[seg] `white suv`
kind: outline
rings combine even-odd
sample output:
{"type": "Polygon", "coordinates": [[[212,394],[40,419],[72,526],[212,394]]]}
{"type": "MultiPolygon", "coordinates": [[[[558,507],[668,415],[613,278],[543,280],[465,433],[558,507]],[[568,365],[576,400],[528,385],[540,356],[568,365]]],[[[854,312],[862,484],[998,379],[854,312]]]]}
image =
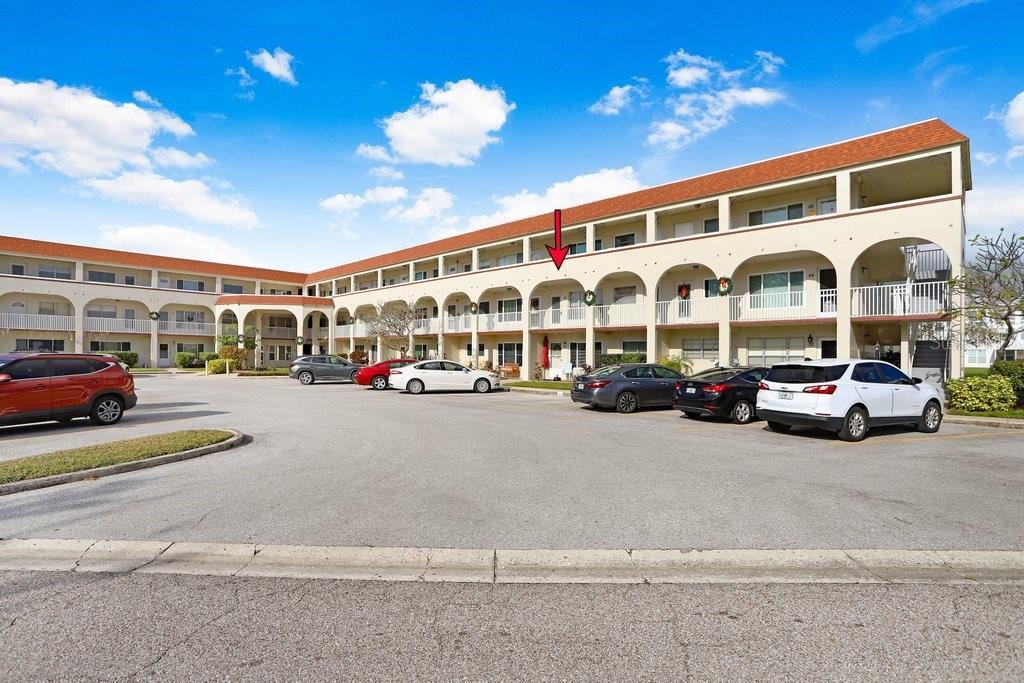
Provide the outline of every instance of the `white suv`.
{"type": "Polygon", "coordinates": [[[830,359],[774,365],[759,385],[756,404],[757,415],[766,420],[770,429],[777,432],[787,432],[793,426],[810,426],[837,432],[841,440],[858,441],[864,439],[870,426],[905,424],[916,426],[919,431],[932,433],[938,430],[942,420],[942,399],[936,388],[909,377],[893,365],[882,361],[830,359]]]}

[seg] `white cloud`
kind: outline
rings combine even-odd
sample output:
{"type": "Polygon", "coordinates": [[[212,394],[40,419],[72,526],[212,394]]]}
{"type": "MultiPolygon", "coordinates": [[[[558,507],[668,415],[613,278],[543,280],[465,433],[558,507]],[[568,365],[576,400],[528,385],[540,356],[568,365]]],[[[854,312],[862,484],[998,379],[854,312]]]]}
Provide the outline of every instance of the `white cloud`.
{"type": "Polygon", "coordinates": [[[378,166],[370,169],[369,174],[381,180],[397,181],[404,179],[404,172],[390,166],[378,166]]]}
{"type": "Polygon", "coordinates": [[[249,252],[232,242],[219,237],[177,227],[162,225],[136,225],[134,226],[106,226],[102,228],[100,240],[104,245],[116,249],[152,253],[175,257],[210,260],[218,262],[255,265],[249,252]]]}
{"type": "MultiPolygon", "coordinates": [[[[646,145],[672,151],[704,137],[732,122],[735,111],[742,108],[768,107],[786,99],[781,90],[756,84],[762,81],[777,76],[785,62],[783,58],[767,50],[755,50],[753,60],[746,67],[731,69],[719,61],[680,49],[665,57],[668,95],[664,101],[671,111],[658,114],[650,125],[646,141],[646,145]]],[[[620,101],[628,104],[628,94],[613,89],[590,109],[602,113],[618,113],[620,101]]]]}
{"type": "Polygon", "coordinates": [[[25,160],[75,178],[104,175],[117,172],[125,166],[148,168],[150,163],[147,151],[155,136],[166,133],[179,137],[193,136],[193,128],[169,111],[143,108],[134,103],[118,103],[99,97],[86,87],[59,86],[52,81],[20,82],[0,77],[0,158],[8,168],[24,167],[25,160]]]}
{"type": "Polygon", "coordinates": [[[239,197],[216,196],[207,184],[199,180],[175,180],[147,171],[130,171],[108,179],[95,178],[81,181],[81,185],[109,198],[133,204],[151,206],[170,211],[174,211],[204,222],[240,228],[253,228],[259,224],[258,217],[239,197]]]}
{"type": "Polygon", "coordinates": [[[548,213],[555,209],[573,206],[637,190],[643,188],[631,165],[617,169],[602,169],[593,173],[579,175],[569,180],[556,182],[540,193],[523,190],[515,194],[496,198],[495,203],[500,207],[495,213],[473,216],[468,219],[469,227],[474,229],[496,225],[527,217],[548,213]]]}
{"type": "Polygon", "coordinates": [[[247,57],[254,66],[266,72],[279,81],[295,86],[297,82],[292,69],[292,62],[295,57],[278,46],[272,54],[265,49],[261,49],[255,53],[246,52],[247,57]]]}
{"type": "Polygon", "coordinates": [[[256,84],[257,82],[247,71],[244,67],[238,67],[234,69],[228,68],[225,72],[226,76],[238,76],[238,85],[243,88],[248,88],[256,84]]]}
{"type": "Polygon", "coordinates": [[[162,108],[162,104],[157,100],[143,90],[135,90],[132,94],[134,99],[142,104],[144,104],[159,108],[162,108]]]}
{"type": "Polygon", "coordinates": [[[360,236],[351,227],[344,223],[332,221],[328,223],[329,230],[338,237],[348,241],[354,241],[360,239],[360,236]]]}
{"type": "Polygon", "coordinates": [[[337,194],[322,200],[318,204],[322,209],[338,213],[355,213],[368,204],[391,204],[405,199],[408,195],[407,189],[399,186],[380,186],[368,189],[361,194],[337,194]]]}
{"type": "Polygon", "coordinates": [[[387,218],[403,222],[418,223],[438,218],[448,209],[454,205],[454,196],[443,188],[428,187],[421,190],[417,195],[413,204],[409,206],[399,206],[391,209],[386,213],[387,218]]]}
{"type": "Polygon", "coordinates": [[[470,166],[479,157],[484,147],[500,140],[492,134],[503,127],[509,114],[517,105],[508,101],[500,88],[486,88],[469,79],[465,79],[455,82],[448,82],[439,88],[433,83],[421,83],[420,101],[405,111],[396,112],[384,119],[383,126],[390,148],[390,154],[384,147],[361,144],[356,152],[371,159],[390,162],[430,163],[445,166],[470,166]]]}
{"type": "Polygon", "coordinates": [[[897,37],[910,33],[933,23],[945,15],[963,7],[983,2],[985,0],[915,0],[911,2],[905,2],[900,10],[871,27],[855,40],[855,47],[864,52],[868,52],[897,37]]]}
{"type": "Polygon", "coordinates": [[[1015,96],[1004,108],[1002,112],[998,114],[994,114],[993,117],[1001,122],[1005,132],[1011,141],[1016,142],[1024,142],[1024,90],[1015,96]]]}
{"type": "Polygon", "coordinates": [[[618,115],[624,110],[628,109],[632,106],[634,99],[642,100],[646,98],[648,87],[646,79],[637,78],[636,83],[612,87],[608,92],[587,109],[592,113],[610,116],[618,115]]]}
{"type": "Polygon", "coordinates": [[[1024,157],[1024,144],[1012,146],[1008,151],[1006,156],[1006,160],[1007,164],[1012,161],[1018,158],[1024,157]]]}
{"type": "Polygon", "coordinates": [[[1001,229],[1014,230],[1021,232],[1024,228],[1024,194],[1020,189],[1024,184],[1024,177],[1015,177],[997,184],[990,183],[976,188],[969,194],[966,206],[966,220],[968,233],[994,233],[1001,229]]]}
{"type": "Polygon", "coordinates": [[[158,166],[167,167],[190,168],[199,168],[207,166],[214,163],[214,159],[200,152],[193,155],[180,149],[171,147],[156,147],[151,152],[152,159],[158,166]]]}
{"type": "Polygon", "coordinates": [[[978,151],[973,153],[973,158],[984,165],[989,166],[993,165],[998,159],[997,155],[987,152],[978,151]]]}

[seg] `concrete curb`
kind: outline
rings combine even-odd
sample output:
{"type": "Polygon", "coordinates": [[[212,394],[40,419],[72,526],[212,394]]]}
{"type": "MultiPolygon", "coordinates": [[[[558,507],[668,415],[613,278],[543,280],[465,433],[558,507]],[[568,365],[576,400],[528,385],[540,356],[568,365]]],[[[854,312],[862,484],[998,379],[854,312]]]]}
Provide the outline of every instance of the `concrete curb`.
{"type": "Polygon", "coordinates": [[[943,418],[945,423],[1012,429],[1024,429],[1024,419],[996,418],[967,416],[947,414],[943,418]]]}
{"type": "Polygon", "coordinates": [[[520,393],[540,395],[553,396],[569,396],[570,392],[566,390],[547,389],[526,387],[505,386],[508,391],[520,393]]]}
{"type": "Polygon", "coordinates": [[[85,470],[0,485],[0,496],[85,480],[145,469],[230,449],[242,444],[245,438],[243,434],[233,429],[223,429],[223,431],[232,432],[232,436],[226,440],[215,444],[150,458],[85,470]]]}
{"type": "Polygon", "coordinates": [[[539,583],[576,584],[617,583],[629,584],[844,583],[1024,583],[1024,551],[967,551],[866,549],[704,550],[662,549],[595,549],[573,550],[455,549],[313,546],[71,539],[10,539],[0,541],[0,570],[146,573],[289,578],[510,584],[539,583]]]}

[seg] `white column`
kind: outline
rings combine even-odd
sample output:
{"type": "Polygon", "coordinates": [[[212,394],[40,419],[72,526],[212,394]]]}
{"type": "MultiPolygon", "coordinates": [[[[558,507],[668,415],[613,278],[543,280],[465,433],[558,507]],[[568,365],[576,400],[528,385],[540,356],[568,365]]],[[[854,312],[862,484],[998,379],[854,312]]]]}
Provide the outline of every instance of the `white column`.
{"type": "MultiPolygon", "coordinates": [[[[480,365],[478,352],[479,336],[479,325],[478,314],[470,314],[471,318],[471,356],[472,362],[475,368],[479,369],[480,365]]],[[[474,254],[476,254],[476,250],[474,250],[474,254]]]]}
{"type": "Polygon", "coordinates": [[[645,213],[646,225],[646,236],[645,243],[652,243],[657,240],[656,223],[656,213],[653,211],[649,211],[645,213]]]}
{"type": "Polygon", "coordinates": [[[951,184],[952,194],[956,195],[963,194],[963,186],[962,159],[960,149],[958,148],[951,151],[951,162],[952,182],[951,184]]]}
{"type": "Polygon", "coordinates": [[[723,366],[728,366],[732,364],[731,353],[730,301],[727,295],[718,297],[719,312],[718,321],[719,359],[719,364],[723,366]]]}
{"type": "Polygon", "coordinates": [[[851,317],[852,311],[851,268],[848,263],[841,263],[836,269],[837,288],[836,299],[836,321],[837,357],[841,359],[854,357],[854,351],[857,345],[854,343],[851,317]]]}
{"type": "Polygon", "coordinates": [[[532,379],[531,349],[531,338],[529,322],[529,312],[527,306],[523,316],[522,327],[522,342],[523,346],[522,363],[520,370],[520,379],[532,379]]]}
{"type": "Polygon", "coordinates": [[[718,206],[719,228],[720,232],[728,231],[731,227],[731,201],[730,197],[726,195],[718,198],[718,206]]]}
{"type": "Polygon", "coordinates": [[[652,295],[649,288],[648,293],[644,300],[644,316],[646,327],[647,363],[656,363],[659,356],[657,345],[656,306],[656,295],[652,295]]]}
{"type": "Polygon", "coordinates": [[[595,249],[595,225],[592,223],[587,223],[585,229],[586,253],[593,253],[595,249]]]}
{"type": "Polygon", "coordinates": [[[378,335],[375,339],[376,347],[376,352],[374,355],[374,362],[378,362],[383,360],[382,354],[383,350],[382,338],[378,335]]]}
{"type": "Polygon", "coordinates": [[[909,323],[905,322],[899,323],[900,333],[900,367],[903,372],[909,375],[911,371],[910,344],[909,323]]]}
{"type": "Polygon", "coordinates": [[[75,317],[74,346],[75,353],[84,353],[84,310],[79,309],[75,317]]]}
{"type": "MultiPolygon", "coordinates": [[[[444,357],[445,353],[444,342],[444,335],[440,331],[437,335],[436,344],[436,353],[437,357],[444,357]]],[[[438,318],[442,325],[443,330],[443,319],[438,318]]]]}
{"type": "Polygon", "coordinates": [[[223,284],[221,276],[215,276],[215,293],[220,294],[223,292],[223,284]]]}
{"type": "Polygon", "coordinates": [[[529,237],[524,237],[522,240],[523,263],[529,263],[531,258],[531,254],[530,243],[531,241],[529,237]]]}
{"type": "Polygon", "coordinates": [[[595,338],[594,321],[594,306],[586,306],[585,315],[585,363],[593,369],[596,368],[595,338]]]}
{"type": "Polygon", "coordinates": [[[408,269],[408,281],[412,283],[415,279],[415,267],[414,263],[410,263],[408,269]]]}
{"type": "Polygon", "coordinates": [[[413,357],[412,355],[414,351],[415,345],[415,340],[414,335],[410,332],[407,339],[407,348],[406,357],[413,357]]]}
{"type": "Polygon", "coordinates": [[[437,256],[437,277],[441,277],[445,274],[443,265],[443,256],[437,256]]]}
{"type": "Polygon", "coordinates": [[[836,190],[836,209],[837,213],[841,213],[850,212],[852,205],[851,197],[852,189],[850,171],[839,171],[835,176],[836,190]]]}
{"type": "Polygon", "coordinates": [[[84,262],[80,261],[75,261],[75,281],[85,281],[84,262]]]}
{"type": "Polygon", "coordinates": [[[151,269],[151,288],[159,288],[159,271],[155,269],[151,269]]]}
{"type": "Polygon", "coordinates": [[[479,249],[475,248],[471,250],[472,269],[473,273],[479,270],[479,249]]]}
{"type": "Polygon", "coordinates": [[[262,282],[258,280],[254,282],[254,293],[258,295],[263,293],[262,292],[262,282]]]}
{"type": "MultiPolygon", "coordinates": [[[[332,311],[332,315],[328,316],[328,351],[331,355],[336,353],[336,315],[332,311]]],[[[333,286],[333,280],[332,282],[332,288],[333,286]]]]}
{"type": "MultiPolygon", "coordinates": [[[[377,289],[383,286],[383,269],[378,269],[376,273],[377,279],[377,289]]],[[[379,347],[378,350],[379,352],[379,347]]]]}
{"type": "Polygon", "coordinates": [[[157,367],[159,360],[159,337],[158,335],[159,321],[151,321],[150,340],[150,362],[152,367],[157,367]]]}

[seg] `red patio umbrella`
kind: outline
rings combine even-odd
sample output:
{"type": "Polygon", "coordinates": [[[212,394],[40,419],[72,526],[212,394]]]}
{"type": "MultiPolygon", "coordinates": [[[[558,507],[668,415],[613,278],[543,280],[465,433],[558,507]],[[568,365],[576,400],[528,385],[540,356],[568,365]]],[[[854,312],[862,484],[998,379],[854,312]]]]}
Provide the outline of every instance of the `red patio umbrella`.
{"type": "Polygon", "coordinates": [[[549,344],[548,337],[545,335],[543,338],[541,351],[540,364],[543,369],[547,369],[550,367],[549,348],[549,344]]]}

